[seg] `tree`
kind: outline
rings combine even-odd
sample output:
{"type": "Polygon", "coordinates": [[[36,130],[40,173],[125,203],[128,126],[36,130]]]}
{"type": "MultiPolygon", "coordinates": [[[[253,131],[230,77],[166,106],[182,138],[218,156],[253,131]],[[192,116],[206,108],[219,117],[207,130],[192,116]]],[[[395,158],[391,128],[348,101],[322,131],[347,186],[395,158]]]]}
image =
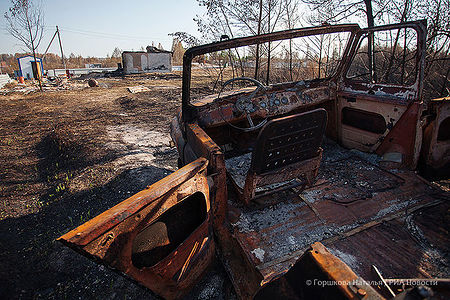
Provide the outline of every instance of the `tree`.
{"type": "MultiPolygon", "coordinates": [[[[204,17],[196,16],[195,20],[202,35],[203,40],[216,41],[220,39],[224,34],[232,38],[251,35],[269,33],[284,28],[282,21],[287,11],[284,4],[285,0],[197,0],[199,5],[206,7],[206,13],[204,17]]],[[[254,77],[257,78],[264,77],[259,74],[262,68],[261,63],[261,58],[264,52],[267,54],[267,66],[270,66],[270,53],[273,49],[270,44],[265,45],[256,45],[253,49],[252,55],[255,59],[256,64],[255,68],[254,77]]],[[[236,57],[239,68],[241,72],[241,76],[245,76],[245,69],[241,55],[235,48],[234,52],[230,50],[229,57],[236,57]]],[[[230,59],[230,64],[234,72],[236,62],[230,59]]]]}
{"type": "Polygon", "coordinates": [[[173,54],[172,57],[173,63],[178,65],[182,65],[183,61],[183,57],[185,50],[181,42],[178,38],[174,38],[172,44],[172,48],[171,50],[173,54]]]}
{"type": "Polygon", "coordinates": [[[200,45],[201,44],[199,39],[192,35],[186,32],[174,32],[167,35],[171,36],[179,42],[185,43],[184,44],[184,46],[188,48],[200,45]]]}
{"type": "MultiPolygon", "coordinates": [[[[305,3],[309,4],[312,10],[317,13],[310,18],[311,24],[324,22],[333,23],[341,23],[347,21],[353,22],[359,18],[365,26],[383,25],[393,23],[401,23],[413,20],[427,19],[428,25],[428,34],[426,44],[426,63],[424,83],[424,96],[430,98],[448,95],[450,52],[450,0],[393,0],[389,1],[381,0],[301,0],[305,3]]],[[[398,30],[392,41],[393,49],[400,47],[405,55],[407,49],[406,44],[400,45],[401,40],[405,41],[406,30],[404,34],[398,30]]],[[[385,78],[390,73],[394,60],[394,50],[390,56],[383,77],[385,78]]],[[[376,63],[373,54],[369,62],[369,68],[373,73],[376,63]]],[[[369,36],[372,40],[368,42],[368,52],[373,53],[369,47],[373,47],[373,37],[369,36]]],[[[372,76],[372,80],[376,81],[378,79],[372,76]]]]}
{"type": "Polygon", "coordinates": [[[116,46],[111,55],[112,58],[120,58],[122,54],[122,50],[117,47],[116,46]]]}
{"type": "MultiPolygon", "coordinates": [[[[43,36],[44,22],[43,13],[40,5],[32,2],[31,0],[11,0],[11,6],[7,12],[5,12],[4,16],[7,22],[7,31],[15,38],[22,42],[26,48],[28,48],[33,54],[34,60],[36,63],[36,51],[41,41],[43,36]]],[[[38,79],[41,91],[42,89],[41,79],[39,77],[38,79]]]]}

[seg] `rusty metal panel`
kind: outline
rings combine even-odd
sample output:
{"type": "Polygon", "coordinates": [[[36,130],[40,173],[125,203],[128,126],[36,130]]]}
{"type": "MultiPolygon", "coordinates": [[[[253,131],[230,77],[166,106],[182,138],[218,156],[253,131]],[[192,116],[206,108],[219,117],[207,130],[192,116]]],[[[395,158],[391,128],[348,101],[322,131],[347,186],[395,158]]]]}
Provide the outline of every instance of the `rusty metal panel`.
{"type": "Polygon", "coordinates": [[[97,237],[140,210],[166,194],[172,189],[180,185],[187,180],[195,176],[199,173],[205,171],[207,165],[207,161],[203,159],[192,163],[189,167],[183,168],[173,173],[154,184],[147,189],[136,194],[103,213],[92,219],[61,237],[64,240],[79,245],[85,245],[97,237]]]}
{"type": "Polygon", "coordinates": [[[217,235],[227,230],[223,227],[228,209],[227,203],[228,193],[226,186],[227,181],[224,155],[221,149],[198,124],[188,124],[186,127],[186,136],[188,144],[192,146],[194,152],[199,156],[208,158],[209,164],[209,171],[212,177],[213,184],[210,191],[211,195],[213,209],[213,226],[217,235]]]}
{"type": "Polygon", "coordinates": [[[424,139],[422,156],[427,167],[431,169],[430,173],[438,172],[444,175],[450,173],[450,139],[449,135],[450,129],[450,98],[445,98],[435,99],[429,102],[429,112],[433,117],[433,118],[424,131],[424,139]]]}
{"type": "MultiPolygon", "coordinates": [[[[365,298],[372,299],[384,299],[376,291],[352,270],[349,266],[339,259],[320,243],[314,243],[311,247],[312,249],[307,252],[314,261],[328,280],[332,280],[339,283],[348,283],[346,284],[338,284],[337,287],[344,296],[349,299],[361,299],[365,298]]],[[[318,294],[321,294],[320,289],[318,294]]]]}
{"type": "Polygon", "coordinates": [[[323,136],[327,122],[327,112],[323,109],[317,109],[311,111],[271,120],[262,128],[258,136],[255,149],[252,156],[252,162],[250,172],[254,172],[260,174],[273,170],[317,156],[317,152],[322,142],[323,136]]]}
{"type": "Polygon", "coordinates": [[[416,168],[418,158],[420,153],[421,138],[421,128],[418,128],[419,116],[421,112],[422,108],[420,103],[414,101],[408,108],[395,125],[389,132],[377,149],[376,152],[381,155],[385,154],[387,152],[400,152],[403,156],[403,165],[412,169],[416,168]]]}
{"type": "MultiPolygon", "coordinates": [[[[364,231],[387,220],[399,218],[412,211],[438,201],[437,190],[426,184],[410,171],[389,172],[348,151],[331,142],[324,144],[324,156],[316,185],[301,192],[286,191],[272,196],[267,196],[264,201],[247,207],[240,206],[237,200],[230,199],[229,205],[233,210],[235,216],[231,222],[234,237],[241,250],[261,276],[261,285],[266,284],[284,274],[307,249],[314,242],[330,243],[364,231]]],[[[370,250],[370,238],[364,241],[370,250]]],[[[382,255],[389,256],[389,251],[387,247],[382,255]]]]}
{"type": "MultiPolygon", "coordinates": [[[[258,109],[252,116],[261,118],[274,117],[292,112],[297,110],[306,111],[333,99],[334,90],[327,85],[323,85],[323,83],[307,83],[302,82],[298,83],[285,83],[283,90],[278,86],[273,86],[267,87],[265,94],[255,96],[253,103],[258,109]]],[[[207,127],[224,125],[228,122],[237,122],[245,120],[245,116],[234,111],[234,103],[238,96],[235,94],[230,97],[223,97],[217,99],[218,94],[209,96],[205,99],[201,99],[194,103],[196,105],[197,118],[201,126],[207,127]],[[215,100],[215,105],[204,105],[211,103],[215,100]]]]}
{"type": "Polygon", "coordinates": [[[215,245],[213,237],[211,211],[209,197],[209,188],[206,176],[207,159],[200,158],[149,187],[145,190],[131,197],[107,211],[59,238],[60,241],[82,254],[95,259],[119,271],[167,299],[179,298],[184,295],[201,276],[214,257],[215,245]]]}
{"type": "MultiPolygon", "coordinates": [[[[386,99],[369,95],[361,95],[353,93],[339,92],[339,97],[337,103],[337,118],[339,133],[339,141],[346,147],[368,152],[374,152],[381,143],[385,137],[398,121],[405,112],[407,108],[405,105],[386,101],[386,99]],[[385,129],[382,133],[374,132],[373,127],[368,130],[363,130],[364,127],[370,126],[370,124],[355,126],[344,121],[343,111],[346,109],[359,110],[378,117],[383,117],[385,122],[385,129]]],[[[369,119],[364,122],[370,123],[369,119]]]]}
{"type": "Polygon", "coordinates": [[[343,239],[335,241],[324,242],[328,249],[351,267],[353,271],[367,280],[377,281],[378,277],[370,268],[375,264],[386,278],[420,278],[445,277],[448,272],[448,257],[450,241],[447,230],[449,223],[448,217],[449,203],[442,202],[433,206],[425,207],[407,215],[405,219],[396,219],[387,221],[343,239]]]}

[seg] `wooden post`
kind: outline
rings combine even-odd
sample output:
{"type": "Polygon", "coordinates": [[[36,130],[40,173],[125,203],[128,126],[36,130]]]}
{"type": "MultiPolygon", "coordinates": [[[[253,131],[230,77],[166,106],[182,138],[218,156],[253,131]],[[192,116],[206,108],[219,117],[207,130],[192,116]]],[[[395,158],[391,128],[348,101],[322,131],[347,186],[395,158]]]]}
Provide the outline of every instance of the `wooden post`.
{"type": "Polygon", "coordinates": [[[62,62],[63,66],[66,71],[66,75],[67,74],[67,70],[65,62],[64,57],[63,51],[62,44],[60,36],[60,34],[58,26],[56,26],[56,28],[58,36],[59,43],[60,47],[62,62]]]}

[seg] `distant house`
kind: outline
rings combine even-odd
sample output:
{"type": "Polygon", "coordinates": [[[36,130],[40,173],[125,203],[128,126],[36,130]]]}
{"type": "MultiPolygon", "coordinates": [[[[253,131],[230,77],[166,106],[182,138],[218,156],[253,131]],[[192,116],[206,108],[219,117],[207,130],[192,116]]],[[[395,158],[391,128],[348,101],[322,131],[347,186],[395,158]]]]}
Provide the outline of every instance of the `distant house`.
{"type": "MultiPolygon", "coordinates": [[[[22,76],[26,79],[35,79],[35,75],[33,71],[32,64],[33,61],[34,63],[34,59],[32,55],[28,55],[21,57],[17,58],[19,67],[20,76],[22,76]]],[[[36,60],[40,66],[40,70],[41,74],[44,74],[43,64],[42,63],[42,59],[37,57],[36,60]]]]}
{"type": "Polygon", "coordinates": [[[85,64],[85,68],[89,69],[96,68],[102,68],[102,64],[100,63],[93,63],[89,64],[85,64]]]}
{"type": "Polygon", "coordinates": [[[126,74],[140,73],[153,72],[172,72],[172,52],[164,50],[162,50],[152,46],[147,46],[147,52],[140,51],[136,52],[128,51],[124,51],[122,54],[122,60],[124,72],[126,74]]]}

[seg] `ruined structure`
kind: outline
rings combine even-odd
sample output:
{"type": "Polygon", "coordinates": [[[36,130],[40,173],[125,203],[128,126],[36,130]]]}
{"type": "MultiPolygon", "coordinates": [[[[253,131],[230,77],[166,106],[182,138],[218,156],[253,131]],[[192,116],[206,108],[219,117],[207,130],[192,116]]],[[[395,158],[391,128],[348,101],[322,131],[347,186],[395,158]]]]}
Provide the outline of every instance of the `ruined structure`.
{"type": "Polygon", "coordinates": [[[172,69],[172,52],[164,50],[158,49],[152,46],[148,46],[146,52],[140,51],[136,52],[128,51],[124,51],[122,54],[122,59],[123,69],[125,74],[143,73],[152,72],[170,72],[172,69]]]}

